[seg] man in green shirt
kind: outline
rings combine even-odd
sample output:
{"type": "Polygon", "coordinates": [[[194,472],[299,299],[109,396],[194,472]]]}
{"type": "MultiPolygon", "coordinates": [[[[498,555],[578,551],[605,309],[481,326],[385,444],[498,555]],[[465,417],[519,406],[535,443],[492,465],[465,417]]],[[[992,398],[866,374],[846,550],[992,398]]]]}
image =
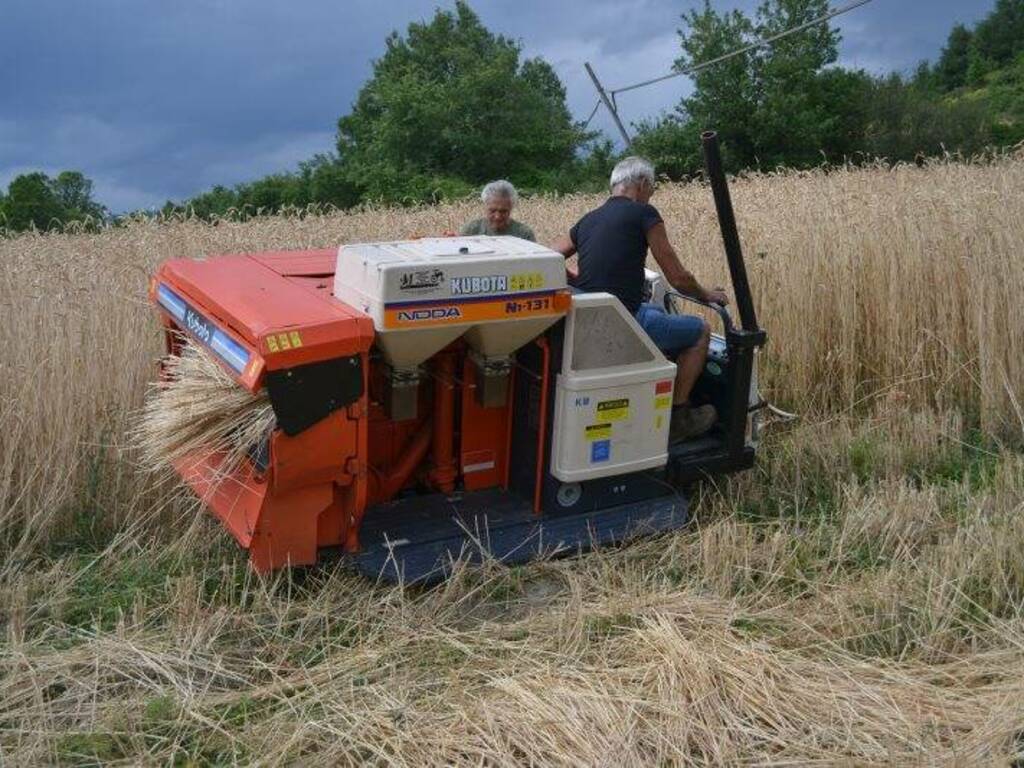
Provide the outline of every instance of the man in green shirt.
{"type": "Polygon", "coordinates": [[[503,235],[512,236],[531,241],[537,241],[534,233],[530,227],[511,218],[511,212],[517,201],[518,195],[513,185],[506,180],[497,180],[486,184],[481,193],[481,199],[484,205],[485,216],[467,223],[461,230],[461,235],[503,235]]]}

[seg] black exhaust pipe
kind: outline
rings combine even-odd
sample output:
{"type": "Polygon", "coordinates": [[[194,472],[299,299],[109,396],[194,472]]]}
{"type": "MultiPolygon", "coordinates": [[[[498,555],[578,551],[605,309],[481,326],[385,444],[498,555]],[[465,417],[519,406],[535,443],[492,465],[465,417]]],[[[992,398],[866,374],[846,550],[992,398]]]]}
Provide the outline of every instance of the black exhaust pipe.
{"type": "Polygon", "coordinates": [[[717,133],[713,131],[702,132],[701,138],[706,171],[711,185],[719,223],[742,327],[744,331],[755,333],[759,330],[737,229],[730,195],[726,179],[723,171],[717,133]]]}

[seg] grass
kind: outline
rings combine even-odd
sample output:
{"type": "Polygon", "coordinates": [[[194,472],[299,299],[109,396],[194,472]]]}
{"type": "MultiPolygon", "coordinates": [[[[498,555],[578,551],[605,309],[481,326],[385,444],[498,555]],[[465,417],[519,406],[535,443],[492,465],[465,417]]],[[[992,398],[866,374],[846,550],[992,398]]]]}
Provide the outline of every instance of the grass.
{"type": "MultiPolygon", "coordinates": [[[[1024,564],[1024,427],[1015,404],[1024,401],[1024,319],[1018,303],[1024,287],[1024,161],[1010,158],[991,164],[755,176],[735,182],[734,193],[760,316],[772,339],[759,368],[765,392],[801,420],[770,429],[755,471],[702,486],[692,501],[697,521],[686,531],[573,559],[464,571],[431,591],[374,586],[335,565],[257,578],[223,530],[139,462],[126,437],[163,349],[144,295],[147,273],[164,257],[264,248],[299,248],[452,229],[474,211],[472,205],[205,224],[192,220],[134,224],[94,235],[27,235],[1,242],[0,462],[0,762],[13,765],[70,764],[606,765],[788,763],[1007,765],[1024,759],[1024,564]]],[[[688,264],[708,283],[725,277],[707,189],[676,185],[655,197],[688,264]]],[[[546,239],[560,233],[595,197],[524,201],[520,215],[546,239]]]]}

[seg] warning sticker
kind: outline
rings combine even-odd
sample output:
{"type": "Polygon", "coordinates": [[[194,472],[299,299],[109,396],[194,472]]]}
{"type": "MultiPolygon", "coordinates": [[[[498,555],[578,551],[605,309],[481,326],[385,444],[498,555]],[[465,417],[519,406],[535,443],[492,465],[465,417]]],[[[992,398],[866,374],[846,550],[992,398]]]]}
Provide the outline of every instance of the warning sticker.
{"type": "Polygon", "coordinates": [[[655,409],[660,410],[670,408],[672,402],[672,398],[671,394],[666,396],[657,396],[655,399],[655,409]]]}
{"type": "Polygon", "coordinates": [[[544,274],[540,272],[534,272],[532,273],[526,273],[514,274],[509,277],[508,284],[508,290],[517,292],[519,291],[538,290],[545,287],[545,281],[544,274]]]}
{"type": "Polygon", "coordinates": [[[622,420],[629,418],[629,399],[621,399],[599,402],[596,408],[598,418],[609,421],[622,420]]]}
{"type": "Polygon", "coordinates": [[[269,352],[273,353],[299,348],[303,346],[302,340],[298,331],[292,331],[287,333],[271,334],[264,338],[269,352]]]}
{"type": "Polygon", "coordinates": [[[596,424],[585,426],[585,438],[589,441],[607,439],[611,437],[612,431],[612,425],[608,423],[596,424]]]}

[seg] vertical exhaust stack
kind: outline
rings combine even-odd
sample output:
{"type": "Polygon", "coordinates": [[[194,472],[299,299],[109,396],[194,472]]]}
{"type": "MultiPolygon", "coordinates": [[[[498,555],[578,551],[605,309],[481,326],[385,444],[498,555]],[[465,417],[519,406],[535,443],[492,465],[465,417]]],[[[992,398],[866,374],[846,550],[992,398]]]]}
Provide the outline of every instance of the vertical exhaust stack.
{"type": "Polygon", "coordinates": [[[725,420],[726,445],[730,454],[739,457],[745,449],[749,412],[752,405],[751,382],[753,377],[755,349],[765,344],[766,334],[758,325],[727,183],[723,170],[717,135],[714,131],[706,131],[701,137],[707,175],[711,186],[741,324],[741,329],[728,328],[725,335],[728,355],[731,362],[730,378],[728,383],[729,403],[725,420]]]}
{"type": "Polygon", "coordinates": [[[717,133],[713,131],[705,131],[701,137],[706,170],[711,186],[733,286],[743,330],[752,333],[760,332],[757,321],[746,271],[729,191],[722,165],[717,133]]]}

